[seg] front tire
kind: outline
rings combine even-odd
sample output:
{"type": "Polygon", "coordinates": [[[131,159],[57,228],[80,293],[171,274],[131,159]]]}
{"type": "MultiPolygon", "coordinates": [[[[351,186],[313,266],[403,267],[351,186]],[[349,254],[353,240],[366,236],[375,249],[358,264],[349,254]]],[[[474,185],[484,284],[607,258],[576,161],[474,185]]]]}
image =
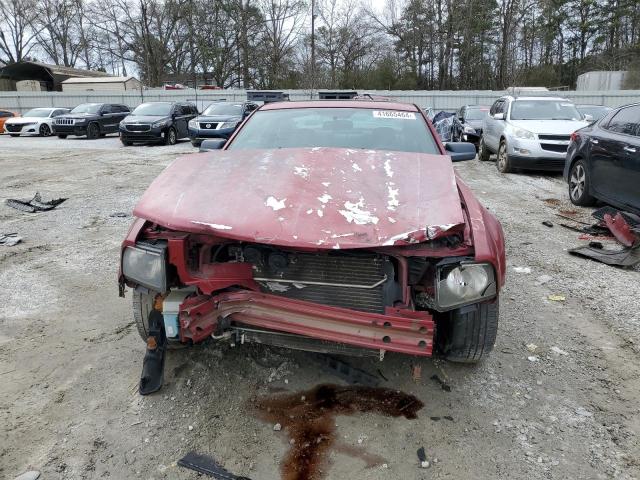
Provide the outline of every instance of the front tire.
{"type": "Polygon", "coordinates": [[[51,135],[51,131],[50,127],[46,124],[42,124],[39,129],[39,135],[43,137],[47,137],[51,135]]]}
{"type": "Polygon", "coordinates": [[[595,204],[596,200],[590,193],[589,185],[590,181],[587,166],[583,160],[578,160],[571,166],[568,183],[570,200],[574,205],[587,207],[595,204]]]}
{"type": "Polygon", "coordinates": [[[491,303],[476,304],[461,308],[452,312],[449,318],[440,321],[438,327],[438,344],[441,352],[448,361],[460,363],[475,363],[488,356],[493,349],[497,335],[499,311],[499,303],[497,299],[491,303]]]}
{"type": "Polygon", "coordinates": [[[21,135],[17,134],[10,134],[11,137],[18,137],[21,135]]]}
{"type": "Polygon", "coordinates": [[[491,160],[490,159],[490,152],[487,147],[484,141],[484,137],[481,137],[479,144],[478,153],[478,157],[479,161],[483,162],[491,160]]]}
{"type": "Polygon", "coordinates": [[[173,127],[169,128],[165,134],[165,145],[175,145],[177,142],[177,135],[175,130],[173,127]]]}
{"type": "Polygon", "coordinates": [[[511,173],[513,170],[510,159],[507,152],[507,144],[503,139],[500,144],[497,157],[496,166],[499,172],[504,174],[507,173],[511,173]]]}
{"type": "Polygon", "coordinates": [[[100,135],[100,128],[98,124],[96,123],[92,123],[88,125],[87,130],[87,135],[86,133],[87,138],[92,140],[97,139],[100,135]]]}

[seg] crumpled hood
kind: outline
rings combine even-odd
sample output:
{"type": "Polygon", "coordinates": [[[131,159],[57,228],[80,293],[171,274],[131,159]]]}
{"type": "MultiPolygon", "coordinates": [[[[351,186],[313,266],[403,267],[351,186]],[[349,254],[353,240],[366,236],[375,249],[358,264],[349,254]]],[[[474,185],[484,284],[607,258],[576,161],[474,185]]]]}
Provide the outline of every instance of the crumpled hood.
{"type": "Polygon", "coordinates": [[[515,126],[537,134],[542,134],[569,135],[575,131],[588,125],[588,122],[581,120],[511,120],[510,123],[515,126]]]}
{"type": "Polygon", "coordinates": [[[309,247],[322,249],[357,248],[414,243],[445,235],[451,230],[459,230],[465,222],[451,160],[446,156],[415,153],[323,148],[221,151],[188,155],[175,161],[156,178],[134,209],[134,215],[175,230],[208,234],[244,241],[286,246],[309,247]]]}

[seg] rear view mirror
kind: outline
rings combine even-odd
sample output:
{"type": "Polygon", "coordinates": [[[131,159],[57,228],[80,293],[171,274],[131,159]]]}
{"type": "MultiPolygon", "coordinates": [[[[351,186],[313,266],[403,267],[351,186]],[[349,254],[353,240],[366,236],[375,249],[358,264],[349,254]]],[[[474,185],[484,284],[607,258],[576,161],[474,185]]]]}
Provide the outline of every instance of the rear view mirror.
{"type": "Polygon", "coordinates": [[[455,143],[449,142],[445,144],[445,149],[449,154],[451,158],[452,162],[466,161],[475,159],[476,155],[476,150],[474,144],[466,142],[457,142],[455,143]]]}
{"type": "Polygon", "coordinates": [[[503,113],[497,113],[492,117],[496,120],[504,120],[505,118],[505,114],[503,113]]]}
{"type": "Polygon", "coordinates": [[[226,143],[226,139],[211,139],[209,140],[205,140],[201,143],[200,147],[199,152],[204,152],[222,149],[226,143]]]}

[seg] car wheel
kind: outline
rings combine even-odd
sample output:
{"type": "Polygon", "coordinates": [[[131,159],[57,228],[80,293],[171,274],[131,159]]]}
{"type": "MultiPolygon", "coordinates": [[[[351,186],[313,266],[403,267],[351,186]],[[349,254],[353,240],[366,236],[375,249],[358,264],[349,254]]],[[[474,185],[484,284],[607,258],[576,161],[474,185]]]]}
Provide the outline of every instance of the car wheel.
{"type": "Polygon", "coordinates": [[[499,311],[499,303],[497,299],[492,303],[483,303],[461,308],[452,312],[449,318],[438,321],[437,340],[440,351],[448,361],[463,363],[474,363],[488,356],[494,346],[497,334],[499,311]]]}
{"type": "Polygon", "coordinates": [[[568,187],[569,189],[569,196],[572,203],[579,206],[593,206],[597,200],[589,194],[589,180],[587,168],[583,160],[577,160],[572,166],[569,175],[568,187]]]}
{"type": "Polygon", "coordinates": [[[479,144],[478,160],[483,161],[489,161],[490,159],[490,152],[487,147],[485,143],[483,138],[481,137],[479,144]]]}
{"type": "Polygon", "coordinates": [[[42,124],[39,129],[39,135],[43,137],[46,137],[51,135],[51,131],[50,127],[46,124],[42,124]]]}
{"type": "Polygon", "coordinates": [[[507,145],[503,140],[500,144],[498,152],[496,165],[499,172],[504,173],[508,173],[512,172],[511,162],[507,153],[507,145]]]}
{"type": "Polygon", "coordinates": [[[165,134],[165,145],[175,145],[177,142],[177,135],[175,130],[173,127],[169,128],[165,134]]]}
{"type": "Polygon", "coordinates": [[[59,134],[56,136],[60,139],[66,139],[67,137],[67,135],[65,134],[59,134]]]}
{"type": "Polygon", "coordinates": [[[96,123],[92,123],[88,125],[87,130],[87,135],[86,135],[88,139],[96,139],[99,137],[100,133],[100,129],[98,124],[96,123]]]}
{"type": "MultiPolygon", "coordinates": [[[[133,315],[137,330],[142,340],[146,343],[148,338],[149,322],[149,316],[154,310],[154,300],[156,295],[155,292],[143,293],[134,290],[132,299],[133,315]]],[[[167,347],[169,349],[175,349],[184,347],[182,343],[168,342],[167,347]]]]}
{"type": "Polygon", "coordinates": [[[121,142],[125,147],[133,145],[132,144],[132,142],[127,140],[121,139],[121,142]]]}

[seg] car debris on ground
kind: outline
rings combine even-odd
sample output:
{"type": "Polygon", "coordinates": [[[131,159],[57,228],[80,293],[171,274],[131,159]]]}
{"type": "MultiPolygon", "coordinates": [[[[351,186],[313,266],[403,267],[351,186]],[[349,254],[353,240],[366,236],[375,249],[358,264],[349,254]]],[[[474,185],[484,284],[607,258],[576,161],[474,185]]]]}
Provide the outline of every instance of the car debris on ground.
{"type": "Polygon", "coordinates": [[[18,244],[22,241],[22,237],[21,237],[16,233],[5,233],[7,234],[0,233],[0,245],[9,246],[14,246],[18,244]]]}
{"type": "Polygon", "coordinates": [[[218,464],[214,459],[209,456],[197,453],[192,451],[188,453],[177,462],[179,466],[186,468],[219,480],[251,480],[247,477],[241,476],[237,476],[231,473],[223,467],[218,464]]]}
{"type": "Polygon", "coordinates": [[[11,207],[28,213],[32,213],[52,210],[63,202],[68,198],[60,198],[47,201],[42,200],[40,193],[38,192],[29,200],[7,199],[6,204],[11,207]]]}

